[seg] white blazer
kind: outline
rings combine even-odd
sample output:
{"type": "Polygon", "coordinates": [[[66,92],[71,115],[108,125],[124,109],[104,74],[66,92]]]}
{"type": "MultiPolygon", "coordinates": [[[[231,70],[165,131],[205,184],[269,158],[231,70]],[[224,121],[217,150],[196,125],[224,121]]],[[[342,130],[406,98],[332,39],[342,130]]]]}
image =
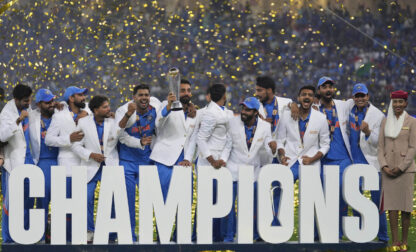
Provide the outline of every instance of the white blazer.
{"type": "MultiPolygon", "coordinates": [[[[370,105],[363,121],[367,122],[368,126],[371,131],[371,133],[367,140],[363,132],[360,133],[360,146],[362,153],[363,151],[364,156],[369,164],[374,166],[380,172],[380,166],[378,161],[377,152],[378,140],[381,123],[385,116],[381,111],[370,103],[370,105]]],[[[351,99],[348,100],[350,114],[355,102],[351,99]]],[[[355,148],[352,145],[351,148],[355,148]]]]}
{"type": "Polygon", "coordinates": [[[260,150],[265,149],[269,155],[273,156],[272,151],[268,145],[273,140],[271,136],[270,123],[267,122],[259,118],[250,149],[249,150],[247,145],[244,124],[239,116],[235,116],[229,120],[229,130],[228,135],[232,138],[227,143],[225,152],[229,154],[228,161],[226,158],[227,167],[231,173],[234,181],[238,181],[238,171],[241,165],[250,165],[254,166],[254,172],[255,180],[256,182],[261,166],[261,162],[259,154],[260,150]]]}
{"type": "MultiPolygon", "coordinates": [[[[27,147],[23,129],[21,122],[18,126],[15,121],[18,119],[19,115],[14,98],[6,104],[0,114],[0,142],[8,142],[8,144],[4,146],[4,168],[10,173],[14,167],[24,164],[25,160],[26,152],[26,147],[27,147]]],[[[30,107],[27,111],[31,113],[30,107]]]]}
{"type": "MultiPolygon", "coordinates": [[[[279,121],[278,121],[275,129],[272,133],[271,131],[272,137],[273,139],[277,139],[277,129],[285,107],[287,107],[290,102],[292,102],[292,100],[288,98],[281,97],[275,96],[277,98],[278,106],[279,121]]],[[[260,152],[261,165],[271,164],[274,157],[270,155],[266,149],[262,149],[260,152]]],[[[259,114],[266,118],[265,110],[262,103],[260,103],[259,114]]]]}
{"type": "Polygon", "coordinates": [[[184,154],[184,159],[189,161],[191,162],[198,157],[197,144],[197,138],[199,130],[201,123],[202,116],[203,116],[207,108],[207,106],[206,106],[196,111],[197,112],[195,122],[195,126],[189,141],[189,143],[184,154]]]}
{"type": "MultiPolygon", "coordinates": [[[[303,139],[303,146],[301,141],[299,127],[299,120],[294,120],[291,116],[291,111],[286,109],[284,112],[279,124],[277,137],[277,149],[285,149],[285,156],[289,157],[288,167],[291,167],[297,160],[300,164],[304,164],[301,157],[305,155],[309,157],[315,156],[319,151],[324,155],[329,151],[330,145],[330,135],[326,116],[320,112],[311,108],[311,112],[309,120],[303,139]]],[[[320,166],[320,160],[318,160],[311,164],[320,166]]]]}
{"type": "Polygon", "coordinates": [[[205,111],[201,119],[201,122],[197,137],[197,142],[199,153],[198,165],[210,165],[206,158],[212,155],[214,159],[223,159],[226,158],[222,155],[227,141],[227,134],[229,126],[229,119],[233,117],[233,112],[226,108],[223,110],[219,105],[212,101],[211,101],[205,111]]]}
{"type": "Polygon", "coordinates": [[[45,139],[45,144],[49,146],[55,147],[59,147],[58,162],[59,165],[66,166],[67,176],[71,176],[72,172],[72,166],[79,166],[81,162],[79,157],[72,151],[71,147],[70,134],[76,131],[76,124],[67,106],[65,106],[61,111],[54,113],[50,126],[47,131],[45,139]]]}
{"type": "MultiPolygon", "coordinates": [[[[81,165],[87,167],[87,180],[88,182],[95,176],[101,164],[90,158],[90,153],[101,153],[101,148],[98,136],[97,129],[93,115],[79,119],[76,129],[84,132],[84,138],[80,141],[73,143],[71,148],[74,153],[76,153],[81,160],[81,165]]],[[[105,159],[105,164],[108,166],[119,166],[119,161],[117,147],[120,132],[120,128],[116,124],[114,119],[110,118],[106,118],[104,121],[103,138],[103,147],[105,159]]]]}
{"type": "Polygon", "coordinates": [[[179,157],[182,151],[186,152],[190,137],[195,126],[195,118],[185,117],[183,110],[179,111],[172,111],[165,117],[162,116],[162,112],[168,101],[164,101],[157,113],[156,123],[156,133],[157,137],[151,152],[150,159],[168,166],[173,166],[179,157]]]}

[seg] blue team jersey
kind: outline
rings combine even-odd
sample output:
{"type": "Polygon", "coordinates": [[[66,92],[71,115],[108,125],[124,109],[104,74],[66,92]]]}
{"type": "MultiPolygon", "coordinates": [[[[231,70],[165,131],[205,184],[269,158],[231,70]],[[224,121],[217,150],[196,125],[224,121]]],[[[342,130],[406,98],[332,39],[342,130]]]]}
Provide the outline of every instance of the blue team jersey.
{"type": "MultiPolygon", "coordinates": [[[[25,160],[25,164],[34,164],[33,157],[31,153],[30,142],[29,122],[29,121],[28,117],[27,117],[21,122],[22,124],[22,126],[25,138],[26,144],[26,151],[25,160]]],[[[19,116],[21,113],[21,111],[19,111],[19,116]]]]}
{"type": "Polygon", "coordinates": [[[59,148],[57,147],[51,147],[46,145],[45,142],[46,133],[51,123],[52,119],[53,118],[49,118],[49,119],[41,117],[41,127],[40,138],[41,142],[40,147],[40,154],[39,159],[57,159],[58,154],[59,152],[59,148]]]}
{"type": "Polygon", "coordinates": [[[351,153],[353,160],[354,163],[364,164],[368,164],[368,163],[360,147],[360,132],[361,134],[360,128],[361,124],[364,119],[366,114],[367,108],[366,108],[362,111],[358,111],[357,107],[355,106],[354,106],[349,115],[349,120],[350,134],[349,139],[351,147],[351,153]]]}
{"type": "Polygon", "coordinates": [[[308,125],[311,113],[311,111],[309,111],[309,113],[306,119],[304,120],[301,119],[303,118],[299,118],[299,125],[300,137],[303,143],[303,138],[308,125]]]}
{"type": "Polygon", "coordinates": [[[325,157],[326,159],[333,160],[340,160],[349,159],[349,155],[343,139],[338,118],[337,113],[335,106],[334,105],[332,109],[326,109],[321,106],[321,112],[322,112],[326,115],[330,129],[331,138],[330,147],[329,151],[328,152],[325,157]],[[332,133],[331,127],[333,127],[333,131],[332,133]]]}
{"type": "MultiPolygon", "coordinates": [[[[141,138],[144,136],[151,136],[155,134],[155,128],[156,112],[155,108],[149,106],[149,111],[142,115],[136,113],[136,122],[129,128],[124,129],[129,135],[137,138],[141,138]]],[[[120,159],[129,161],[137,163],[150,163],[150,156],[151,152],[150,145],[145,146],[144,150],[137,148],[131,148],[123,144],[119,144],[119,155],[120,159]]]]}
{"type": "Polygon", "coordinates": [[[272,128],[272,132],[274,132],[276,128],[277,124],[279,120],[278,107],[277,99],[275,96],[273,100],[271,103],[263,103],[263,106],[265,110],[266,116],[266,118],[271,118],[272,120],[271,126],[272,128]]]}
{"type": "Polygon", "coordinates": [[[97,133],[101,149],[102,154],[103,152],[103,145],[104,147],[103,140],[104,125],[104,121],[103,120],[102,124],[100,124],[95,121],[95,117],[94,120],[94,121],[96,125],[97,133]]]}
{"type": "Polygon", "coordinates": [[[251,127],[249,127],[245,125],[244,126],[246,138],[246,141],[247,145],[249,151],[253,140],[257,125],[258,121],[257,122],[257,118],[255,122],[251,127]]]}

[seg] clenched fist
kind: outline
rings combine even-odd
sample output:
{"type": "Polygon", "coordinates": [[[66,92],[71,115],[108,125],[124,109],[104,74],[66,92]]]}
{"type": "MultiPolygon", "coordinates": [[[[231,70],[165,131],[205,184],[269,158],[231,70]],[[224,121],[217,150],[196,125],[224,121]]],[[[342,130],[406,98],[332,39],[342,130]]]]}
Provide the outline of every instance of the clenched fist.
{"type": "Polygon", "coordinates": [[[128,109],[127,113],[130,117],[134,112],[135,114],[135,112],[137,108],[137,106],[135,102],[132,102],[128,104],[128,109]]]}

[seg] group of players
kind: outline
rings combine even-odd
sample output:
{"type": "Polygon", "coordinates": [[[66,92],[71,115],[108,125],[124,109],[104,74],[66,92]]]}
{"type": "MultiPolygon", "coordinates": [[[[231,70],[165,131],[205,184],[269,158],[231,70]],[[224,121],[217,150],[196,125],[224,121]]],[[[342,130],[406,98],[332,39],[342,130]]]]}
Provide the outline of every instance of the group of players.
{"type": "MultiPolygon", "coordinates": [[[[136,186],[140,183],[139,170],[141,165],[157,165],[163,196],[166,201],[173,165],[191,166],[194,162],[196,167],[209,165],[217,169],[229,169],[233,178],[233,197],[237,195],[238,170],[241,164],[254,166],[256,179],[260,168],[265,164],[280,163],[291,168],[296,182],[300,165],[340,165],[340,187],[344,169],[352,163],[371,164],[380,169],[377,160],[377,146],[379,130],[384,114],[370,103],[367,86],[360,83],[354,86],[351,100],[343,101],[334,99],[336,84],[329,76],[320,78],[317,85],[300,87],[296,100],[275,96],[275,83],[270,77],[262,76],[256,80],[255,97],[248,97],[241,104],[240,115],[236,116],[226,106],[226,86],[222,84],[212,84],[206,92],[207,105],[199,110],[192,102],[192,84],[186,80],[181,80],[179,98],[172,93],[162,102],[151,96],[149,86],[142,84],[134,88],[131,101],[118,108],[115,114],[111,112],[109,99],[101,95],[94,96],[86,106],[87,89],[71,86],[66,89],[62,102],[56,102],[56,96],[46,89],[38,89],[35,95],[36,108],[31,108],[32,89],[24,85],[16,85],[13,91],[13,99],[6,104],[0,115],[0,140],[3,144],[3,154],[0,158],[2,169],[2,190],[4,198],[2,224],[3,243],[13,243],[8,230],[8,180],[11,170],[23,164],[35,164],[44,171],[46,196],[36,200],[37,208],[49,209],[52,165],[67,166],[67,196],[71,197],[71,166],[88,166],[88,241],[92,242],[94,231],[94,193],[104,165],[121,165],[124,169],[133,242],[138,240],[135,232],[136,222],[136,186]],[[173,110],[172,104],[178,98],[182,106],[182,110],[173,110]]],[[[236,230],[236,212],[234,208],[225,218],[213,220],[213,242],[234,242],[236,230]]],[[[28,212],[34,205],[34,199],[28,196],[28,184],[25,182],[24,222],[27,229],[29,224],[28,212]]],[[[380,212],[380,223],[379,240],[388,242],[386,217],[384,212],[380,212]]],[[[348,208],[340,194],[340,219],[347,214],[348,208]]],[[[371,197],[378,207],[380,198],[379,191],[371,191],[371,197]]],[[[280,191],[275,189],[273,203],[278,210],[280,191]]],[[[254,240],[261,240],[254,226],[254,240]]],[[[279,225],[277,210],[274,225],[279,225]]],[[[69,242],[71,225],[67,225],[69,242]]],[[[344,236],[340,228],[339,239],[344,236]]],[[[110,241],[115,241],[115,237],[110,236],[110,241]]]]}

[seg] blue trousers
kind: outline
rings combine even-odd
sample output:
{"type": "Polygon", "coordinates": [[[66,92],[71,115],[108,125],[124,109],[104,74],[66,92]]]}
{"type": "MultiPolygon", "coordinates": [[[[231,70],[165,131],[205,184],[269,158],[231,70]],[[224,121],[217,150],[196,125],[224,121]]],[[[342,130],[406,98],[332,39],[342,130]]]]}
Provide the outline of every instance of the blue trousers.
{"type": "Polygon", "coordinates": [[[220,219],[220,222],[221,236],[224,242],[233,242],[236,231],[236,219],[237,219],[236,215],[235,202],[237,194],[237,188],[238,184],[235,180],[233,183],[233,201],[232,208],[229,214],[225,217],[220,219]]]}
{"type": "Polygon", "coordinates": [[[139,181],[139,165],[151,165],[148,163],[138,163],[130,161],[120,159],[119,164],[124,167],[125,176],[125,180],[127,193],[127,197],[130,217],[131,228],[132,234],[132,238],[134,242],[137,241],[137,237],[135,232],[136,224],[136,213],[135,209],[136,191],[136,185],[138,185],[139,181]]]}
{"type": "Polygon", "coordinates": [[[6,171],[6,169],[2,167],[2,178],[1,176],[2,185],[1,183],[3,199],[2,214],[2,235],[3,243],[12,243],[14,242],[11,237],[9,231],[9,215],[8,211],[9,207],[9,199],[8,186],[8,182],[10,174],[6,171]]]}
{"type": "Polygon", "coordinates": [[[294,184],[299,178],[299,161],[297,161],[291,166],[290,170],[291,169],[294,179],[294,184]]]}
{"type": "Polygon", "coordinates": [[[337,160],[331,160],[324,158],[323,158],[321,164],[322,162],[321,179],[323,183],[323,166],[326,165],[339,165],[339,190],[340,188],[339,195],[339,200],[340,204],[339,211],[339,238],[342,239],[343,235],[342,224],[342,220],[343,216],[347,216],[348,214],[348,206],[344,200],[342,194],[342,185],[343,181],[342,178],[344,170],[350,165],[352,164],[351,160],[348,158],[349,159],[337,160]]]}
{"type": "MultiPolygon", "coordinates": [[[[387,224],[386,215],[385,211],[380,211],[379,214],[379,229],[378,234],[377,236],[380,241],[388,242],[389,238],[387,230],[387,224]]],[[[373,202],[378,208],[380,204],[380,200],[381,180],[381,176],[379,172],[379,180],[380,190],[374,191],[370,191],[372,203],[373,202]]],[[[357,211],[353,210],[353,215],[361,218],[360,215],[361,216],[357,211]]],[[[362,182],[362,178],[360,181],[360,191],[362,192],[361,188],[362,182]]],[[[361,225],[361,220],[360,222],[360,227],[361,225]]]]}
{"type": "MultiPolygon", "coordinates": [[[[55,166],[58,165],[57,160],[58,159],[40,159],[37,165],[39,167],[40,167],[43,172],[45,179],[45,196],[42,198],[37,198],[36,203],[36,207],[39,209],[45,209],[45,233],[48,225],[49,207],[49,206],[51,198],[51,166],[55,166]]],[[[45,238],[45,234],[42,239],[43,241],[45,238]]]]}

